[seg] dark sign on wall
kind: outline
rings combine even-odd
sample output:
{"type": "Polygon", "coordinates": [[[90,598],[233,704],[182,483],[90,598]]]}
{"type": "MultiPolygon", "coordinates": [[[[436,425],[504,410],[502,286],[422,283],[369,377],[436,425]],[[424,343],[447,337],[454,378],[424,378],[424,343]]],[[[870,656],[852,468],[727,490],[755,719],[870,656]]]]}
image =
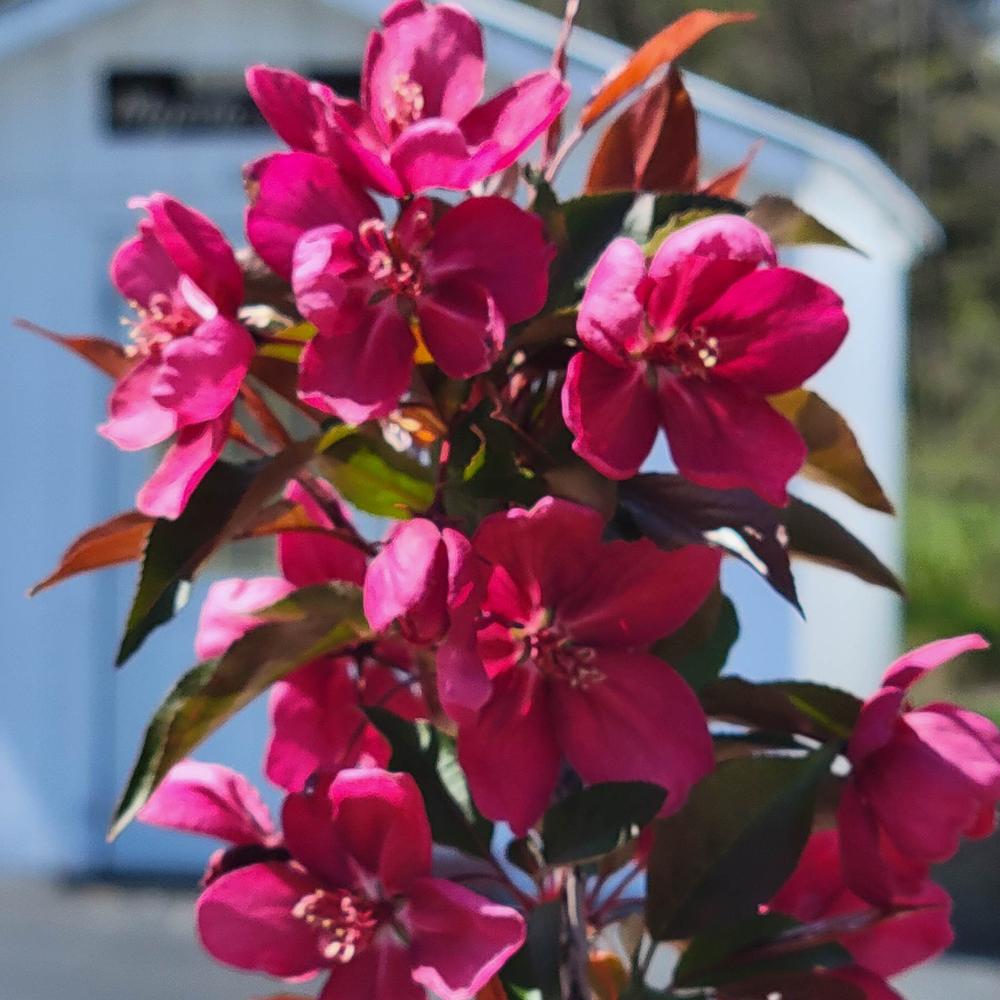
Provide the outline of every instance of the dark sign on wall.
{"type": "MultiPolygon", "coordinates": [[[[112,69],[105,76],[106,125],[114,133],[160,133],[237,131],[264,128],[265,124],[247,92],[242,75],[238,73],[194,73],[165,69],[112,69]]],[[[360,72],[355,68],[332,68],[306,68],[302,75],[329,84],[340,96],[356,98],[360,87],[360,72]]]]}

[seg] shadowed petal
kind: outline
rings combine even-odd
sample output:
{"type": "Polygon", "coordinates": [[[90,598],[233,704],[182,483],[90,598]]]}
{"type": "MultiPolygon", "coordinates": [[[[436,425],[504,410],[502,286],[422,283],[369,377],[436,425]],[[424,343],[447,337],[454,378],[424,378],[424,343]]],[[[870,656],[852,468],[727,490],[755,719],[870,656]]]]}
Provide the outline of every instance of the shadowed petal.
{"type": "Polygon", "coordinates": [[[681,474],[694,482],[716,489],[750,488],[768,503],[781,507],[787,503],[786,483],[801,467],[806,457],[806,446],[793,425],[776,411],[761,397],[725,380],[713,378],[706,380],[665,376],[660,379],[659,398],[661,417],[673,458],[681,474]]]}
{"type": "Polygon", "coordinates": [[[714,768],[714,756],[706,719],[695,694],[677,673],[663,661],[647,653],[602,651],[590,664],[605,679],[576,687],[554,680],[551,698],[559,704],[553,713],[559,742],[566,758],[587,784],[609,781],[645,781],[660,785],[668,791],[662,815],[670,815],[682,807],[692,786],[714,768]]]}
{"type": "Polygon", "coordinates": [[[249,579],[233,578],[212,582],[202,605],[194,645],[199,659],[209,659],[222,655],[236,640],[261,623],[253,614],[281,600],[295,589],[292,583],[280,577],[258,577],[249,579]]]}

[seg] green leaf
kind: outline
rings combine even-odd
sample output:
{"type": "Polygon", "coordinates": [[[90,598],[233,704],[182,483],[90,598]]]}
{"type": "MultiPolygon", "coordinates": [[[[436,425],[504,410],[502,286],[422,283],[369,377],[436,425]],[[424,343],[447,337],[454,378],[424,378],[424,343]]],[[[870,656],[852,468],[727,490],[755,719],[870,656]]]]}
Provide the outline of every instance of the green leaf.
{"type": "Polygon", "coordinates": [[[789,548],[792,555],[849,573],[868,583],[888,589],[904,597],[905,590],[895,574],[862,542],[831,516],[797,497],[792,497],[785,514],[789,548]]]}
{"type": "Polygon", "coordinates": [[[860,253],[854,246],[796,205],[787,197],[772,195],[763,195],[749,210],[747,217],[769,235],[776,245],[795,245],[816,244],[840,247],[860,253]]]}
{"type": "Polygon", "coordinates": [[[739,621],[733,601],[717,591],[677,633],[654,644],[651,651],[671,664],[696,692],[717,679],[724,668],[731,650],[740,635],[739,621]],[[696,629],[697,638],[692,634],[696,629]]]}
{"type": "Polygon", "coordinates": [[[509,502],[530,508],[542,495],[543,490],[539,482],[529,475],[517,462],[516,440],[510,428],[490,415],[492,404],[486,399],[454,429],[450,437],[450,448],[444,497],[446,509],[450,516],[463,519],[471,531],[486,514],[505,508],[509,502]]]}
{"type": "Polygon", "coordinates": [[[303,589],[258,614],[267,621],[234,642],[222,657],[197,665],[180,679],[151,719],[138,759],[113,816],[108,838],[113,839],[134,818],[172,766],[191,753],[201,742],[271,685],[301,664],[354,643],[367,634],[359,588],[351,584],[341,583],[303,589]]]}
{"type": "Polygon", "coordinates": [[[542,835],[546,860],[553,865],[578,863],[597,858],[611,851],[636,828],[644,826],[654,818],[666,799],[666,791],[660,786],[643,782],[608,782],[593,785],[572,794],[549,808],[542,821],[542,835]]]}
{"type": "Polygon", "coordinates": [[[369,707],[366,711],[372,722],[389,741],[392,748],[389,770],[408,773],[414,778],[423,796],[435,842],[455,847],[468,853],[489,857],[492,825],[476,811],[458,765],[451,740],[426,722],[410,722],[383,708],[369,707]]]}
{"type": "Polygon", "coordinates": [[[818,942],[807,937],[782,937],[802,926],[796,919],[769,912],[723,928],[714,928],[696,936],[685,949],[674,973],[674,986],[712,986],[773,972],[809,972],[819,968],[835,968],[851,963],[850,955],[840,946],[829,941],[818,942]]]}
{"type": "Polygon", "coordinates": [[[845,691],[824,685],[805,681],[751,682],[738,676],[720,678],[699,692],[703,708],[711,717],[773,732],[797,734],[824,741],[831,737],[848,738],[852,732],[861,708],[861,700],[845,691]]]}
{"type": "Polygon", "coordinates": [[[434,488],[431,469],[422,465],[409,456],[394,450],[382,440],[351,435],[334,442],[320,460],[325,474],[343,497],[358,509],[377,516],[404,519],[426,510],[434,500],[434,488]]]}
{"type": "Polygon", "coordinates": [[[769,900],[794,869],[811,829],[817,791],[837,753],[833,744],[801,757],[758,756],[725,761],[695,787],[682,811],[656,823],[648,869],[647,926],[656,941],[686,938],[708,929],[754,916],[761,901],[769,900]]]}
{"type": "Polygon", "coordinates": [[[251,527],[260,510],[314,454],[315,441],[307,440],[293,444],[274,457],[240,466],[218,460],[195,490],[181,515],[175,520],[158,519],[150,530],[143,554],[138,583],[115,664],[121,666],[131,657],[155,628],[170,620],[187,602],[190,582],[205,563],[219,548],[251,527]]]}

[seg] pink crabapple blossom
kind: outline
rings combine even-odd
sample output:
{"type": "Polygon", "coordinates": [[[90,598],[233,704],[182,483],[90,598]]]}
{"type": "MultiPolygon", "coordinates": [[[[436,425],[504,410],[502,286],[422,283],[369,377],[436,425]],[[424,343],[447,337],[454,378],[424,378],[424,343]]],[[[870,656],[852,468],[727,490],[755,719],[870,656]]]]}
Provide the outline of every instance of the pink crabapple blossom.
{"type": "Polygon", "coordinates": [[[937,702],[914,709],[908,702],[908,689],[922,677],[963,652],[984,649],[989,645],[981,636],[973,634],[935,641],[903,655],[886,670],[880,690],[865,702],[846,751],[853,769],[841,797],[838,814],[845,879],[858,896],[886,906],[913,893],[923,882],[931,865],[953,857],[963,836],[979,840],[995,830],[997,804],[1000,799],[1000,732],[989,719],[949,703],[937,702]]]}
{"type": "Polygon", "coordinates": [[[254,101],[272,128],[291,148],[330,157],[362,184],[396,197],[433,188],[467,189],[474,183],[509,166],[554,121],[569,99],[569,89],[556,72],[548,70],[528,75],[483,104],[485,67],[481,29],[474,19],[458,6],[401,0],[385,9],[382,32],[372,32],[364,59],[360,103],[338,96],[331,88],[288,71],[260,65],[249,68],[246,81],[254,101]]]}
{"type": "Polygon", "coordinates": [[[636,473],[652,448],[659,426],[664,429],[678,472],[694,482],[716,489],[750,488],[771,504],[787,503],[786,484],[806,458],[806,448],[796,429],[766,401],[768,396],[797,388],[835,353],[847,333],[848,320],[834,291],[797,271],[777,265],[775,249],[765,233],[743,217],[718,215],[689,224],[666,238],[647,265],[642,247],[628,238],[615,239],[603,254],[590,277],[579,311],[577,330],[583,349],[570,360],[562,398],[564,419],[575,437],[573,449],[604,475],[620,480],[636,473]]]}
{"type": "Polygon", "coordinates": [[[319,999],[423,1000],[428,989],[443,1000],[470,1000],[521,945],[525,936],[524,920],[516,910],[490,901],[459,885],[431,876],[431,833],[419,791],[411,776],[372,769],[342,770],[331,782],[319,782],[313,791],[287,796],[282,813],[284,843],[290,859],[248,865],[219,876],[205,889],[197,903],[197,926],[204,948],[218,960],[241,969],[298,981],[326,971],[329,977],[319,999]]]}
{"type": "Polygon", "coordinates": [[[375,203],[361,204],[355,194],[345,198],[346,181],[330,162],[307,152],[272,155],[259,171],[257,196],[248,214],[248,236],[262,259],[292,282],[299,310],[319,331],[302,352],[298,393],[305,402],[353,424],[385,415],[395,408],[410,382],[415,356],[435,362],[449,377],[466,378],[487,370],[498,358],[509,324],[530,318],[543,307],[547,293],[548,267],[554,253],[538,217],[499,197],[470,198],[450,209],[421,197],[405,205],[393,226],[385,224],[375,203]]]}
{"type": "Polygon", "coordinates": [[[243,278],[233,251],[213,222],[170,196],[155,194],[130,201],[130,207],[144,208],[148,215],[138,223],[138,235],[124,242],[114,254],[109,272],[117,289],[135,308],[139,317],[130,330],[136,363],[118,382],[109,399],[109,418],[99,429],[101,434],[126,451],[152,447],[177,436],[156,470],[138,494],[137,505],[144,514],[174,519],[183,511],[192,492],[217,459],[227,440],[233,404],[255,353],[254,338],[235,318],[243,297],[243,278]]]}
{"type": "Polygon", "coordinates": [[[644,780],[667,789],[666,813],[680,809],[690,788],[714,767],[713,754],[706,720],[695,694],[671,667],[647,650],[650,644],[679,628],[703,602],[718,579],[720,556],[708,547],[691,546],[667,553],[648,541],[602,543],[603,521],[594,510],[547,496],[529,510],[515,509],[484,518],[472,540],[475,552],[486,564],[487,581],[478,649],[493,684],[490,696],[473,719],[459,718],[458,755],[479,808],[489,818],[506,820],[519,835],[542,817],[565,759],[585,783],[644,780]]]}

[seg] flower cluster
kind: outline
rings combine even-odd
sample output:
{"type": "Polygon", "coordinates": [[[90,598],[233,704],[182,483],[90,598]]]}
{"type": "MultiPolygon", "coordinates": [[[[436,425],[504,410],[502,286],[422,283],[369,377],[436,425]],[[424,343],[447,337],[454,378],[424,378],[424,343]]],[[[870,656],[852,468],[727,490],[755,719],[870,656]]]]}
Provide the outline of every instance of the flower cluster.
{"type": "MultiPolygon", "coordinates": [[[[263,117],[287,146],[245,166],[247,249],[237,254],[210,220],[163,193],[134,202],[147,213],[111,261],[112,281],[133,309],[130,346],[103,345],[116,381],[101,434],[128,451],[172,443],[130,512],[82,537],[47,582],[136,557],[144,574],[122,656],[179,608],[178,591],[224,543],[274,535],[276,573],[214,581],[204,599],[195,645],[201,663],[174,688],[150,733],[117,816],[218,838],[196,910],[201,942],[220,962],[294,981],[325,975],[323,1000],[417,1000],[552,994],[552,966],[565,996],[618,1000],[625,968],[602,952],[604,929],[636,917],[644,895],[646,937],[628,955],[638,985],[661,942],[685,942],[675,984],[681,991],[745,981],[733,996],[819,995],[878,1000],[894,995],[885,979],[948,946],[950,901],[929,875],[966,838],[991,833],[1000,796],[1000,733],[989,720],[948,703],[913,704],[911,685],[950,657],[986,645],[978,635],[932,643],[896,661],[868,702],[819,685],[761,685],[719,676],[735,636],[719,580],[723,557],[742,558],[793,601],[790,528],[820,513],[789,496],[789,481],[801,470],[890,509],[853,436],[820,400],[828,424],[805,435],[787,400],[838,351],[849,325],[836,292],[779,261],[779,236],[734,195],[749,160],[705,190],[698,187],[693,113],[678,70],[661,64],[715,26],[746,17],[693,11],[601,85],[563,141],[568,22],[552,64],[484,101],[485,60],[480,26],[456,5],[397,0],[368,41],[358,102],[281,68],[251,67],[246,83],[263,117]],[[270,726],[262,772],[284,797],[279,828],[245,777],[185,756],[241,705],[269,687],[270,726]],[[643,83],[648,89],[603,138],[587,196],[560,202],[552,185],[561,162],[597,117],[643,83]],[[640,473],[661,428],[678,473],[640,473]],[[369,538],[351,507],[396,521],[369,538]],[[532,169],[519,161],[540,138],[543,151],[532,169]],[[669,148],[669,171],[647,161],[669,148]],[[684,191],[661,196],[667,175],[684,191]],[[719,941],[745,942],[725,955],[719,941]]],[[[894,576],[842,528],[845,535],[800,552],[880,581],[894,576]]]]}

